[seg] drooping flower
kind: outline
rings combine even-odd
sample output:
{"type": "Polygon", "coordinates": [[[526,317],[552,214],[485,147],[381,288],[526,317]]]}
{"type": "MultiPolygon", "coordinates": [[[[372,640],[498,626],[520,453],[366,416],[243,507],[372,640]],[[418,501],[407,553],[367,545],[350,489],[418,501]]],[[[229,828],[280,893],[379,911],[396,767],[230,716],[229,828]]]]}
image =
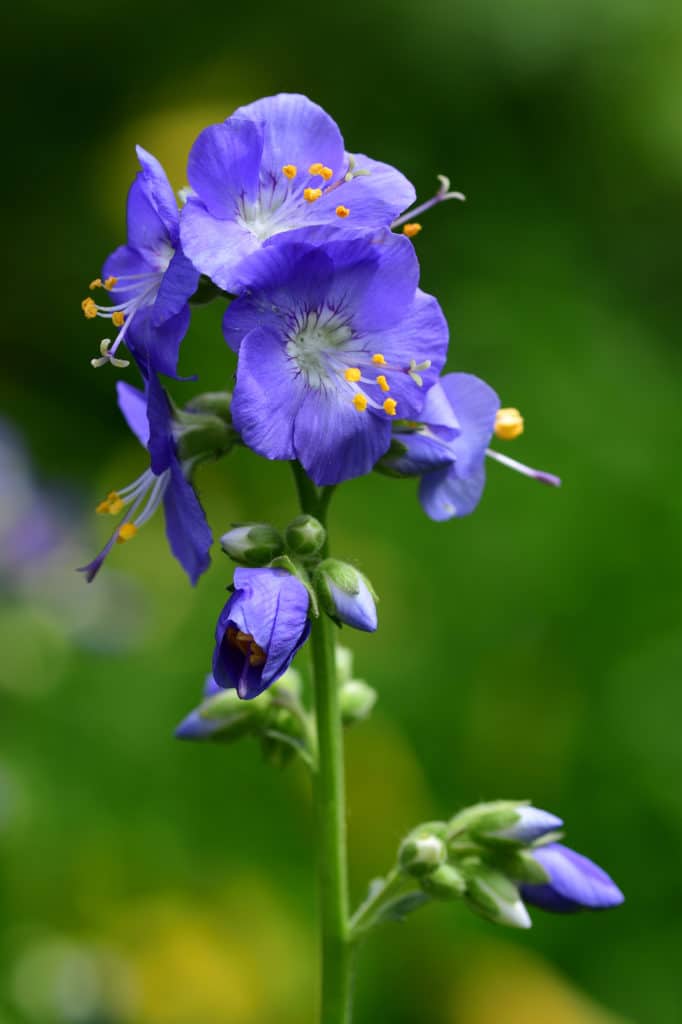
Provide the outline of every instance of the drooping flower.
{"type": "Polygon", "coordinates": [[[270,238],[298,228],[314,225],[347,225],[371,229],[386,226],[415,200],[414,188],[395,168],[362,155],[346,153],[339,128],[328,114],[304,95],[278,94],[240,108],[223,123],[210,126],[200,134],[191,151],[188,164],[188,178],[192,191],[181,217],[182,246],[195,265],[221,288],[237,293],[242,279],[237,275],[241,262],[270,238]]]}
{"type": "Polygon", "coordinates": [[[513,439],[523,431],[523,421],[517,409],[501,409],[499,397],[490,386],[475,376],[463,373],[446,374],[429,390],[419,422],[400,422],[396,426],[391,450],[381,463],[380,469],[397,476],[420,476],[419,497],[424,510],[431,519],[441,521],[470,514],[479,503],[485,484],[485,459],[490,458],[549,486],[559,486],[561,482],[557,476],[531,468],[487,447],[494,435],[505,440],[513,439]]]}
{"type": "Polygon", "coordinates": [[[297,233],[295,240],[266,246],[256,257],[251,287],[227,309],[222,325],[226,339],[239,356],[232,411],[234,424],[246,444],[269,459],[299,460],[317,485],[331,485],[368,472],[390,446],[392,421],[396,416],[416,417],[420,414],[427,389],[435,381],[447,350],[447,326],[437,300],[417,289],[418,263],[412,246],[406,238],[388,232],[322,241],[325,233],[297,233]]]}
{"type": "Polygon", "coordinates": [[[116,516],[127,510],[106,545],[93,561],[79,570],[85,573],[88,582],[92,581],[115,543],[122,543],[132,539],[163,503],[167,536],[171,550],[194,584],[210,563],[209,551],[212,541],[212,535],[199,500],[189,478],[197,457],[182,459],[177,448],[182,436],[182,429],[174,422],[168,398],[155,375],[151,374],[146,381],[144,393],[122,381],[117,384],[118,405],[129,427],[150,455],[150,467],[131,484],[117,491],[110,492],[97,508],[98,513],[116,516]]]}
{"type": "Polygon", "coordinates": [[[103,339],[100,348],[101,357],[91,360],[94,367],[110,362],[118,366],[128,364],[115,355],[124,341],[145,377],[152,371],[176,378],[179,346],[187,331],[190,319],[189,299],[196,290],[200,274],[182,252],[179,235],[179,212],[174,195],[163,168],[153,156],[138,146],[137,154],[141,167],[130,189],[127,204],[128,241],[109,256],[103,267],[102,276],[91,283],[90,289],[103,288],[110,292],[113,301],[111,305],[98,304],[89,296],[81,304],[86,319],[109,318],[118,331],[114,339],[103,339]]]}
{"type": "Polygon", "coordinates": [[[541,866],[550,878],[545,884],[525,884],[521,886],[521,895],[526,902],[552,912],[569,913],[585,909],[595,910],[608,909],[619,905],[625,900],[622,892],[605,872],[588,858],[559,843],[550,843],[530,850],[531,855],[541,866]]]}
{"type": "Polygon", "coordinates": [[[234,575],[234,591],[222,611],[216,627],[216,642],[213,659],[213,678],[218,685],[225,688],[235,688],[240,698],[248,700],[257,696],[283,675],[311,631],[308,616],[309,596],[305,586],[294,576],[282,569],[262,568],[236,568],[234,575]]]}

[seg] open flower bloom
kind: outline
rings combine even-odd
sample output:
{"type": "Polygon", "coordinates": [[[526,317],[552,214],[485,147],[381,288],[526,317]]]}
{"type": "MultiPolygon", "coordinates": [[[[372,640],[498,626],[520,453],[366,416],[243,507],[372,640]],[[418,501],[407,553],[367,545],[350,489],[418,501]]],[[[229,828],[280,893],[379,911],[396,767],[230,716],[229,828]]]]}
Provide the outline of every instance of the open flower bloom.
{"type": "Polygon", "coordinates": [[[400,476],[421,475],[419,497],[424,510],[431,519],[441,521],[470,514],[480,501],[485,484],[485,459],[491,458],[531,478],[551,486],[560,486],[561,480],[554,475],[531,468],[488,447],[493,435],[509,441],[523,431],[523,420],[516,409],[501,409],[499,397],[491,387],[475,376],[463,373],[451,373],[441,378],[429,391],[419,423],[399,423],[396,427],[393,448],[380,467],[392,474],[400,476]]]}
{"type": "Polygon", "coordinates": [[[595,910],[606,909],[619,905],[625,900],[622,892],[605,872],[590,860],[573,850],[559,843],[550,843],[531,850],[531,854],[550,877],[546,884],[525,884],[520,887],[523,900],[545,910],[561,913],[570,913],[585,909],[595,910]]]}
{"type": "Polygon", "coordinates": [[[361,154],[347,154],[339,128],[328,114],[304,95],[278,94],[240,108],[223,123],[208,127],[200,134],[191,151],[188,164],[188,178],[192,192],[181,218],[182,245],[194,264],[216,284],[230,292],[238,292],[239,280],[236,273],[243,259],[272,237],[303,226],[328,225],[376,228],[389,225],[397,215],[415,201],[414,187],[395,169],[361,154]]]}
{"type": "Polygon", "coordinates": [[[167,536],[171,550],[194,584],[210,563],[209,551],[212,541],[212,535],[196,493],[189,480],[194,460],[180,460],[177,447],[177,431],[174,427],[169,401],[154,373],[147,380],[144,393],[126,383],[119,382],[117,386],[118,404],[130,429],[150,454],[151,467],[131,484],[117,491],[110,492],[97,508],[98,513],[117,516],[126,511],[108,542],[93,561],[79,570],[85,573],[88,582],[92,581],[115,543],[130,541],[163,503],[167,536]]]}
{"type": "Polygon", "coordinates": [[[418,290],[418,263],[410,241],[384,230],[375,236],[362,235],[320,243],[320,232],[314,232],[315,246],[306,240],[307,232],[296,233],[295,240],[266,246],[251,259],[253,285],[227,309],[222,325],[227,342],[239,355],[232,409],[233,424],[246,444],[269,459],[299,460],[317,485],[331,485],[368,472],[391,445],[391,422],[397,417],[418,417],[429,386],[434,382],[447,352],[447,325],[436,299],[418,290]]]}
{"type": "Polygon", "coordinates": [[[305,586],[294,576],[282,569],[260,568],[236,568],[234,575],[234,591],[221,613],[216,628],[216,643],[213,659],[213,678],[218,685],[225,688],[236,688],[239,698],[249,699],[257,696],[283,675],[310,632],[310,623],[308,618],[309,596],[305,586]]]}
{"type": "Polygon", "coordinates": [[[110,361],[117,365],[127,364],[115,355],[124,341],[145,376],[152,370],[176,378],[179,347],[188,329],[190,318],[189,298],[196,290],[200,275],[183,253],[179,238],[179,212],[176,200],[163,168],[153,156],[138,146],[137,153],[141,168],[129,191],[127,206],[128,241],[109,256],[103,267],[102,276],[91,283],[90,289],[103,288],[111,293],[112,304],[101,305],[90,296],[81,302],[85,317],[110,319],[117,332],[114,339],[105,339],[101,345],[99,358],[92,360],[94,367],[110,361]]]}

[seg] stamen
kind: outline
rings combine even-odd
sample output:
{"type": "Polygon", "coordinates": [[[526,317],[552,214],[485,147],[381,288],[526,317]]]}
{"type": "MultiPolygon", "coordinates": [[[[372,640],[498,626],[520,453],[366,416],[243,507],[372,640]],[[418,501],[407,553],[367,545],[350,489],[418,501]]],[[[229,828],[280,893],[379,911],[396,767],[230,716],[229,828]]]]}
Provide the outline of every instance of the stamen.
{"type": "Polygon", "coordinates": [[[336,209],[336,215],[341,218],[345,218],[349,216],[350,212],[349,208],[343,205],[339,205],[336,209]]]}
{"type": "Polygon", "coordinates": [[[333,170],[327,166],[323,166],[319,173],[321,177],[322,177],[324,181],[329,181],[333,176],[333,170]]]}
{"type": "Polygon", "coordinates": [[[396,414],[397,404],[396,400],[391,398],[387,398],[383,404],[383,408],[386,413],[391,416],[395,416],[396,414]]]}
{"type": "Polygon", "coordinates": [[[382,366],[386,365],[386,361],[384,355],[381,353],[376,353],[371,356],[373,364],[382,366]]]}
{"type": "Polygon", "coordinates": [[[100,350],[101,356],[90,360],[92,368],[99,368],[108,363],[118,368],[125,368],[130,365],[130,361],[118,358],[109,353],[109,348],[111,344],[111,339],[103,339],[100,344],[100,350]]]}
{"type": "Polygon", "coordinates": [[[125,314],[121,311],[117,311],[112,314],[112,323],[117,327],[121,327],[125,322],[125,314]]]}
{"type": "Polygon", "coordinates": [[[91,281],[89,285],[89,289],[92,290],[102,287],[102,282],[101,278],[97,278],[91,281]]]}
{"type": "Polygon", "coordinates": [[[364,412],[366,409],[368,404],[368,400],[366,396],[361,393],[357,393],[354,397],[352,401],[355,408],[358,412],[364,412]]]}
{"type": "Polygon", "coordinates": [[[306,201],[311,203],[319,199],[322,195],[322,190],[319,188],[305,188],[304,191],[304,198],[306,201]]]}
{"type": "Polygon", "coordinates": [[[421,224],[414,222],[412,223],[408,223],[404,225],[402,230],[404,235],[410,238],[415,237],[422,229],[421,224]]]}
{"type": "Polygon", "coordinates": [[[118,278],[114,276],[110,276],[105,279],[103,286],[106,290],[112,290],[118,282],[118,278]]]}
{"type": "Polygon", "coordinates": [[[92,319],[97,317],[97,305],[91,297],[88,297],[81,302],[81,307],[84,314],[87,319],[92,319]]]}
{"type": "Polygon", "coordinates": [[[349,367],[344,373],[344,377],[347,381],[352,382],[357,382],[361,380],[362,374],[360,369],[355,367],[349,367]]]}
{"type": "Polygon", "coordinates": [[[512,440],[521,435],[524,430],[524,421],[518,409],[512,408],[504,408],[498,410],[496,416],[494,432],[499,439],[508,440],[512,440]]]}
{"type": "Polygon", "coordinates": [[[122,510],[125,504],[118,492],[112,490],[104,500],[97,505],[96,510],[97,514],[107,514],[117,516],[122,510]]]}
{"type": "Polygon", "coordinates": [[[135,523],[127,522],[120,527],[116,540],[117,543],[124,543],[134,538],[138,531],[135,523]]]}
{"type": "Polygon", "coordinates": [[[385,375],[378,375],[376,378],[376,382],[384,393],[390,391],[390,387],[388,383],[385,375]]]}
{"type": "Polygon", "coordinates": [[[324,165],[320,162],[315,162],[309,166],[309,173],[314,176],[321,176],[324,169],[324,165]]]}
{"type": "Polygon", "coordinates": [[[297,167],[291,164],[287,164],[282,167],[282,171],[287,179],[291,180],[296,177],[297,171],[297,167]]]}

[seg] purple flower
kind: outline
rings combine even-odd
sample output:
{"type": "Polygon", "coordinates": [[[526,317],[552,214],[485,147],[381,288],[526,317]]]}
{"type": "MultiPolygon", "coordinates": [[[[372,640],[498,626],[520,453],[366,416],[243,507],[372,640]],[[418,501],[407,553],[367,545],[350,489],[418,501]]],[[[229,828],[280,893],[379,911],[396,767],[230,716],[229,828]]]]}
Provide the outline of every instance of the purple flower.
{"type": "Polygon", "coordinates": [[[347,154],[339,128],[324,110],[303,95],[279,94],[240,108],[223,123],[207,127],[196,140],[188,160],[188,179],[193,192],[181,217],[182,245],[196,267],[227,291],[239,292],[241,279],[237,272],[243,259],[259,249],[267,239],[301,227],[316,225],[348,225],[372,228],[386,226],[416,198],[413,186],[395,169],[361,154],[347,154]]]}
{"type": "Polygon", "coordinates": [[[564,822],[554,814],[532,806],[527,805],[514,808],[518,818],[513,824],[487,832],[490,837],[501,839],[505,839],[525,844],[529,844],[551,832],[561,829],[564,822]]]}
{"type": "Polygon", "coordinates": [[[622,892],[605,872],[586,857],[559,843],[552,843],[530,850],[531,854],[550,877],[546,884],[525,884],[521,886],[522,899],[547,911],[569,913],[585,909],[607,909],[621,904],[625,900],[622,892]]]}
{"type": "Polygon", "coordinates": [[[559,486],[561,481],[554,475],[530,468],[488,447],[494,432],[505,439],[518,436],[522,429],[522,420],[516,410],[501,410],[498,396],[489,385],[471,374],[453,373],[442,377],[428,392],[419,424],[398,424],[392,449],[380,467],[391,474],[403,476],[420,475],[419,497],[424,510],[431,519],[441,521],[470,514],[479,503],[485,484],[485,458],[491,458],[527,476],[551,486],[559,486]]]}
{"type": "MultiPolygon", "coordinates": [[[[299,460],[317,485],[331,485],[368,472],[390,446],[392,418],[419,415],[428,386],[435,381],[447,350],[447,326],[437,301],[417,288],[418,266],[412,245],[403,237],[384,232],[372,238],[364,235],[312,245],[303,231],[292,241],[264,247],[256,258],[252,286],[227,309],[223,323],[225,338],[240,355],[232,408],[233,422],[246,444],[269,459],[299,460]]],[[[311,236],[320,241],[320,231],[311,236]]]]}
{"type": "Polygon", "coordinates": [[[96,510],[102,514],[118,515],[126,507],[126,512],[107,544],[93,561],[79,570],[85,573],[88,582],[92,581],[115,543],[122,543],[133,538],[141,526],[149,520],[160,505],[164,506],[167,536],[171,550],[194,584],[210,563],[209,551],[212,541],[212,535],[196,493],[188,478],[192,468],[192,460],[183,461],[179,457],[169,401],[155,375],[151,374],[146,381],[144,393],[126,383],[119,382],[117,386],[118,404],[130,429],[150,454],[150,468],[128,486],[109,493],[96,510]]]}
{"type": "Polygon", "coordinates": [[[305,586],[294,576],[282,569],[260,568],[236,568],[234,575],[234,591],[221,613],[216,628],[216,643],[213,659],[213,678],[218,685],[225,688],[235,687],[240,698],[248,700],[257,696],[284,674],[299,649],[307,639],[310,629],[308,616],[309,596],[305,586]]]}
{"type": "Polygon", "coordinates": [[[350,564],[329,558],[322,561],[318,566],[313,577],[323,609],[336,621],[363,631],[372,632],[377,629],[378,619],[375,598],[367,579],[350,564]]]}
{"type": "Polygon", "coordinates": [[[129,191],[127,206],[128,242],[114,251],[103,265],[102,278],[92,282],[90,288],[103,287],[112,293],[113,305],[100,305],[91,298],[83,300],[82,309],[87,318],[109,318],[118,331],[114,340],[105,339],[101,346],[101,357],[91,361],[95,367],[111,361],[116,365],[128,365],[114,354],[124,340],[145,377],[154,371],[176,378],[179,346],[187,331],[190,319],[189,299],[196,290],[200,275],[182,251],[179,238],[179,213],[174,195],[163,168],[153,156],[138,146],[137,153],[142,169],[137,175],[129,191]]]}

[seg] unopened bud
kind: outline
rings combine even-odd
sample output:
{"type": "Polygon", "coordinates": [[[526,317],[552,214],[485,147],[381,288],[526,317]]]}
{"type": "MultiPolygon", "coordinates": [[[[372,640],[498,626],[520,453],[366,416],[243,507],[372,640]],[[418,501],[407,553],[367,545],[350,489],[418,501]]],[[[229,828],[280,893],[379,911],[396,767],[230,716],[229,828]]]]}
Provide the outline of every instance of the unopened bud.
{"type": "Polygon", "coordinates": [[[352,678],[353,670],[353,653],[349,648],[337,643],[335,650],[335,662],[337,679],[339,684],[346,682],[352,678]]]}
{"type": "Polygon", "coordinates": [[[287,547],[295,554],[302,556],[311,556],[320,553],[326,539],[326,530],[318,520],[306,513],[295,518],[286,528],[285,535],[287,547]]]}
{"type": "Polygon", "coordinates": [[[303,684],[301,675],[299,671],[293,667],[289,667],[283,675],[270,688],[269,692],[275,697],[281,696],[295,700],[300,700],[303,690],[303,684]]]}
{"type": "Polygon", "coordinates": [[[480,864],[473,875],[467,879],[466,900],[472,910],[481,916],[496,923],[523,929],[530,928],[532,923],[527,910],[521,899],[516,885],[498,871],[480,864]]]}
{"type": "Polygon", "coordinates": [[[364,631],[374,631],[377,627],[377,615],[374,595],[366,578],[350,564],[333,559],[325,559],[317,568],[314,575],[314,582],[322,607],[336,621],[364,631]]]}
{"type": "Polygon", "coordinates": [[[377,692],[364,681],[351,679],[340,686],[339,693],[339,702],[343,723],[349,725],[366,719],[370,714],[377,700],[377,692]]]}
{"type": "Polygon", "coordinates": [[[500,824],[499,815],[484,816],[471,829],[472,833],[484,840],[529,844],[551,832],[559,831],[563,825],[563,821],[555,815],[541,809],[526,805],[515,808],[513,812],[514,820],[506,824],[500,824]]]}
{"type": "Polygon", "coordinates": [[[427,893],[436,899],[447,900],[461,898],[466,890],[466,881],[459,871],[451,864],[443,863],[432,872],[420,879],[421,888],[427,893]]]}
{"type": "Polygon", "coordinates": [[[447,849],[445,841],[446,825],[441,822],[428,822],[419,826],[407,835],[401,844],[398,854],[398,862],[403,871],[417,877],[421,877],[432,872],[446,861],[447,849]]]}
{"type": "Polygon", "coordinates": [[[266,565],[281,554],[284,548],[282,537],[272,525],[256,523],[236,526],[222,536],[220,540],[222,549],[234,561],[239,564],[251,567],[261,567],[266,565]]]}

